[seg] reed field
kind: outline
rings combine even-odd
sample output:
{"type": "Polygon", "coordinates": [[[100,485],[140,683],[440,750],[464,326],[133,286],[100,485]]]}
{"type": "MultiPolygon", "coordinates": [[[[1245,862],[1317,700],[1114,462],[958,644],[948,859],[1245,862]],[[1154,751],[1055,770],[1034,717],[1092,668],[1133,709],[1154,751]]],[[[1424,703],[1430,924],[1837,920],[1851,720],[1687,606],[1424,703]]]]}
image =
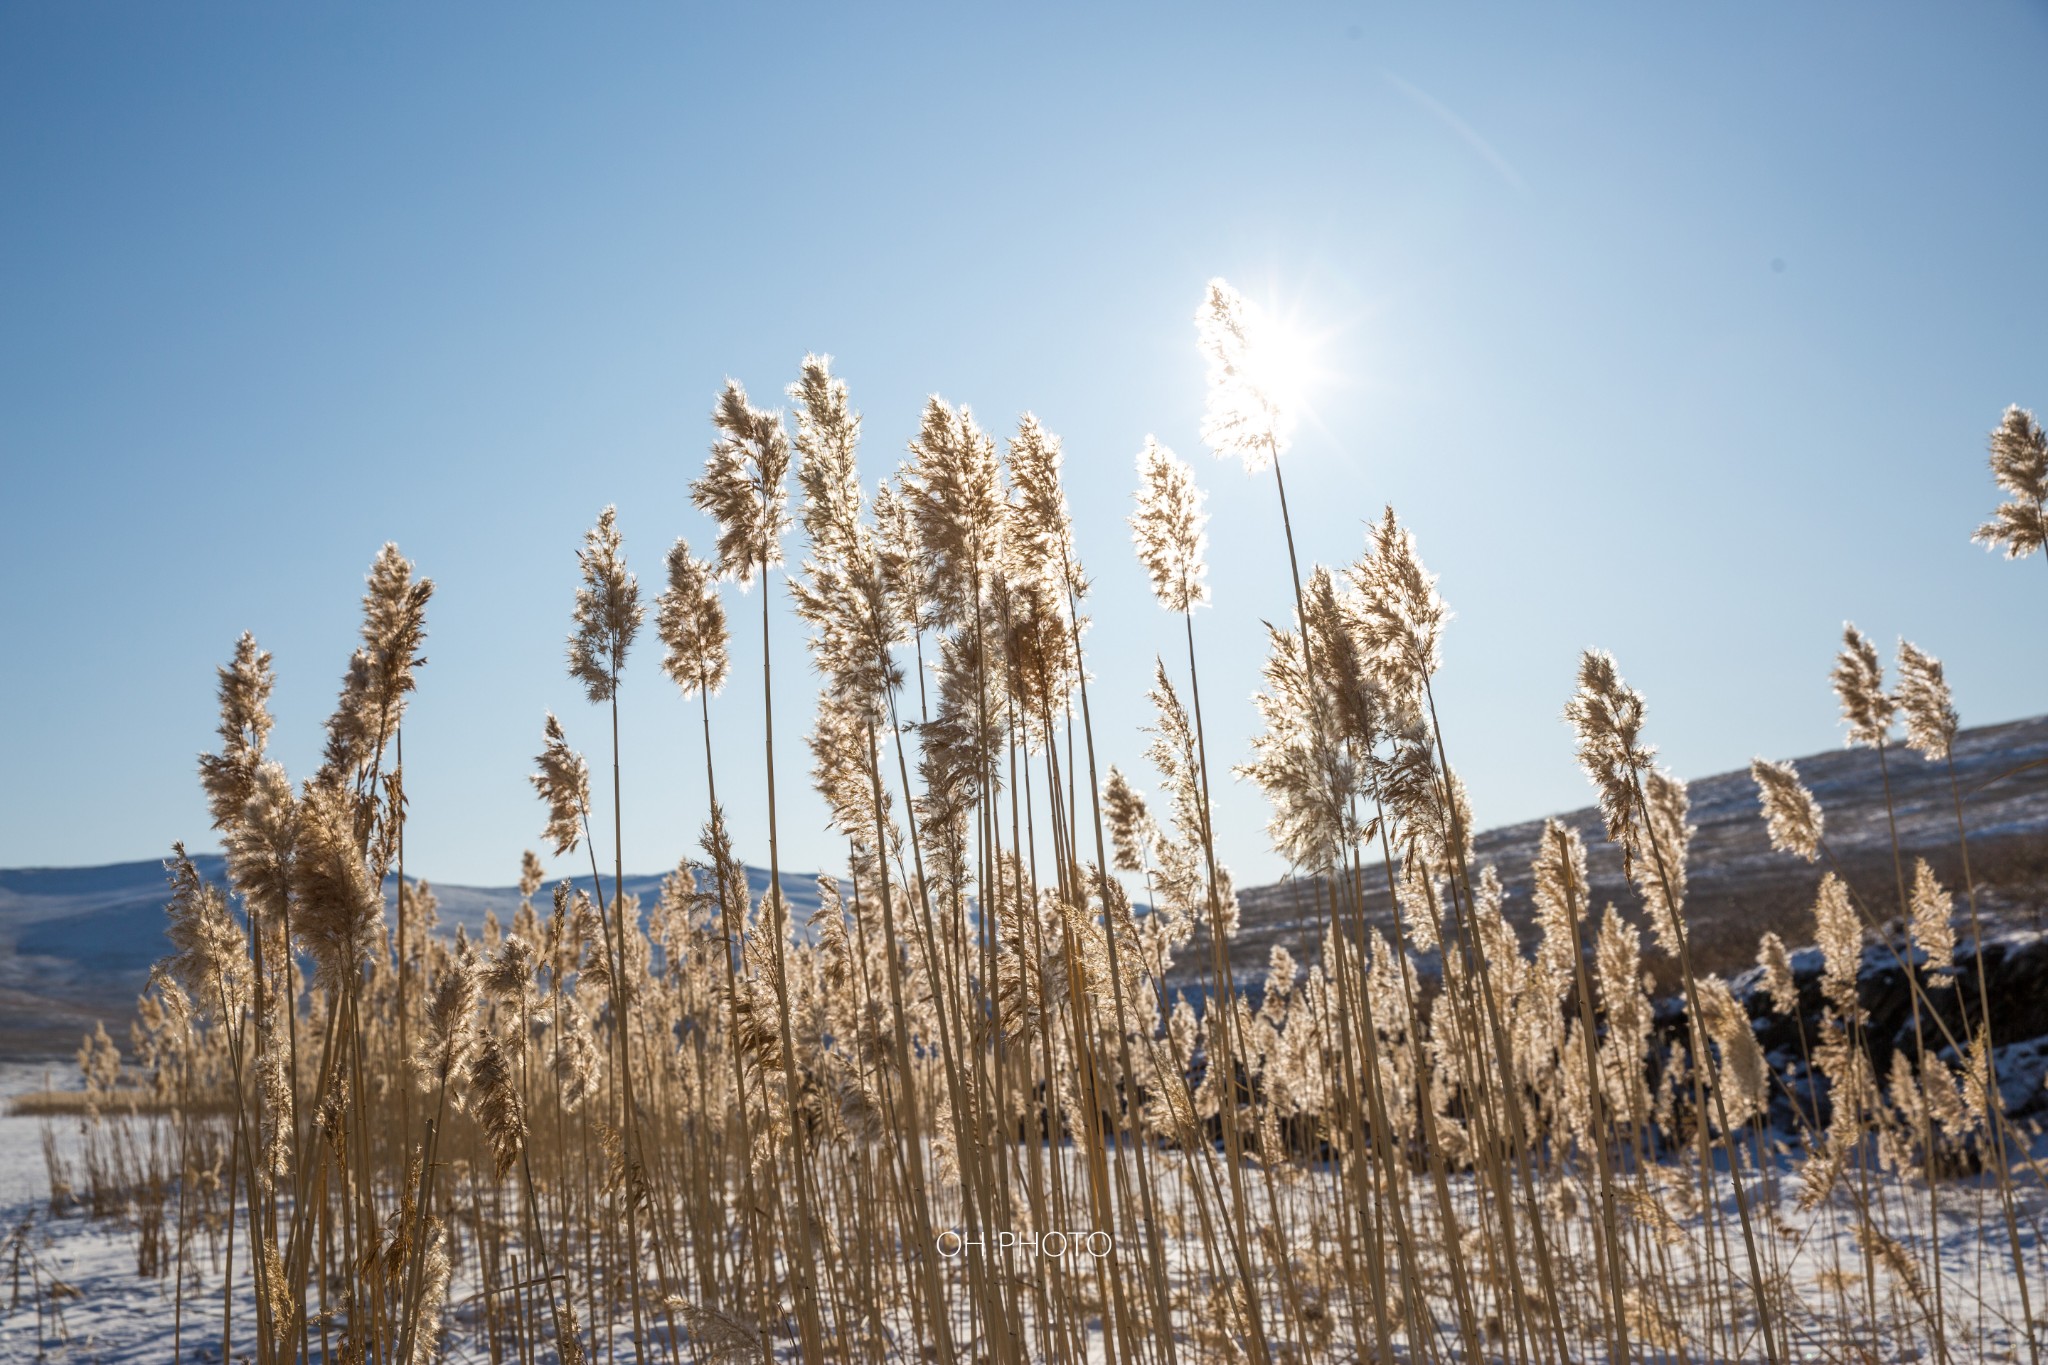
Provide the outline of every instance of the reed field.
{"type": "MultiPolygon", "coordinates": [[[[1089,577],[1075,555],[1058,438],[1027,414],[1007,437],[932,397],[901,468],[872,488],[858,474],[859,413],[828,358],[808,356],[778,410],[728,380],[693,501],[718,527],[715,544],[634,550],[661,585],[645,596],[608,507],[581,547],[561,714],[534,718],[536,831],[582,871],[551,885],[527,852],[516,916],[450,935],[406,865],[405,718],[423,668],[432,585],[390,544],[376,556],[319,770],[291,775],[269,755],[272,657],[245,634],[219,672],[220,744],[199,766],[230,884],[208,884],[179,847],[168,862],[168,941],[129,1040],[87,1039],[80,1112],[43,1119],[51,1208],[85,1212],[154,1332],[128,1358],[349,1362],[1192,1362],[2041,1360],[2048,1150],[2001,1089],[1963,787],[1951,781],[1961,885],[1897,851],[1886,896],[1858,895],[1832,865],[1823,812],[1790,763],[1755,762],[1759,813],[1781,858],[1812,864],[1812,917],[1757,944],[1761,999],[1800,1023],[1797,1065],[1767,1060],[1744,992],[1694,967],[1687,929],[1688,792],[1657,760],[1648,705],[1604,652],[1550,681],[1640,906],[1593,904],[1581,835],[1553,820],[1534,863],[1534,935],[1509,922],[1497,869],[1475,864],[1455,715],[1438,709],[1434,680],[1449,614],[1410,530],[1387,508],[1352,564],[1310,564],[1282,539],[1294,594],[1272,605],[1255,743],[1211,752],[1202,709],[1205,495],[1191,466],[1152,441],[1136,457],[1133,546],[1185,646],[1143,678],[1088,671],[1089,577]],[[655,901],[620,895],[627,861],[679,853],[621,847],[619,688],[670,690],[707,737],[705,770],[677,794],[702,830],[655,901]],[[1321,927],[1297,949],[1232,955],[1238,904],[1209,820],[1214,786],[1241,779],[1266,793],[1272,845],[1312,889],[1321,927]],[[802,923],[782,896],[776,784],[807,779],[825,797],[846,854],[802,923]],[[759,735],[767,847],[734,849],[707,743],[713,726],[759,735]],[[1150,773],[1098,765],[1090,699],[1107,687],[1150,695],[1150,773]],[[1874,1064],[1860,980],[1873,956],[1905,970],[1915,1042],[1874,1064]],[[792,608],[809,629],[809,659],[767,658],[770,615],[792,608]],[[816,693],[807,731],[777,735],[769,718],[778,685],[816,693]],[[762,631],[759,678],[729,668],[729,632],[762,631]],[[1391,930],[1363,914],[1367,889],[1393,895],[1391,930]],[[766,856],[771,892],[752,897],[741,861],[766,856]],[[1651,969],[1681,989],[1661,1028],[1651,969]],[[1166,989],[1177,957],[1203,989],[1166,989]]],[[[1285,498],[1290,419],[1280,345],[1256,306],[1216,280],[1195,319],[1209,384],[1204,441],[1285,498]]],[[[1850,741],[1891,765],[1947,764],[1960,720],[1939,660],[1904,641],[1891,661],[1851,625],[1832,676],[1850,741]]],[[[2030,413],[2011,408],[1989,440],[2002,503],[1975,536],[2018,562],[2048,541],[2048,443],[2030,413]]],[[[14,1302],[56,1359],[94,1305],[54,1269],[31,1213],[0,1250],[14,1302]]]]}

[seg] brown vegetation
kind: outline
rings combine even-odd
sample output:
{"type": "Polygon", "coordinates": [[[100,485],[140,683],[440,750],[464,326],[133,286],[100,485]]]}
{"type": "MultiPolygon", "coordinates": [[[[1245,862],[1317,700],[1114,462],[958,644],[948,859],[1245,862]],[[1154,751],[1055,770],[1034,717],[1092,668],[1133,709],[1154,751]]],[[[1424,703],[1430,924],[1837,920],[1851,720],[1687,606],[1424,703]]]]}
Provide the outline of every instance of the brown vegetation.
{"type": "MultiPolygon", "coordinates": [[[[178,1332],[263,1361],[437,1359],[457,1275],[481,1300],[473,1331],[492,1360],[669,1359],[1187,1360],[1871,1358],[1994,1336],[2035,1349],[2021,1222],[2040,1181],[2001,1108],[1984,1020],[1920,1007],[1943,971],[1969,972],[1982,868],[1914,872],[1894,837],[1884,851],[1896,883],[1832,861],[1823,812],[1791,769],[1759,768],[1778,857],[1817,859],[1822,1026],[1806,1043],[1830,1102],[1787,1134],[1765,1128],[1776,1077],[1691,916],[1689,793],[1655,765],[1643,703],[1606,654],[1588,652],[1566,706],[1600,820],[1544,824],[1528,862],[1534,957],[1505,914],[1503,878],[1480,859],[1433,683],[1447,613],[1410,533],[1388,509],[1352,566],[1295,572],[1293,623],[1271,631],[1260,741],[1241,771],[1271,796],[1275,846],[1304,871],[1318,924],[1306,968],[1281,947],[1244,981],[1237,899],[1215,853],[1194,610],[1203,603],[1200,493],[1171,452],[1147,447],[1135,534],[1162,606],[1180,616],[1188,649],[1151,678],[1162,814],[1095,757],[1084,652],[1088,582],[1074,556],[1057,438],[1027,415],[1003,451],[968,410],[931,399],[908,462],[867,506],[855,463],[860,420],[825,359],[807,357],[791,393],[797,429],[729,383],[697,503],[719,523],[715,567],[676,544],[657,613],[667,673],[704,722],[728,670],[716,578],[763,583],[782,562],[788,466],[796,462],[807,554],[789,581],[821,681],[808,756],[848,855],[805,934],[777,891],[750,901],[706,760],[701,847],[650,905],[621,894],[617,692],[644,612],[610,508],[585,541],[568,670],[611,726],[610,833],[570,724],[548,715],[535,783],[556,853],[585,852],[588,873],[547,888],[529,857],[519,913],[476,938],[436,933],[433,896],[405,878],[403,729],[432,589],[391,546],[377,558],[321,769],[296,785],[268,755],[270,659],[246,636],[221,674],[221,748],[201,765],[236,901],[174,856],[170,957],[143,1001],[134,1054],[161,1123],[142,1118],[103,1039],[81,1057],[103,1124],[74,1187],[155,1212],[141,1270],[174,1276],[178,1332]],[[1857,983],[1868,928],[1896,917],[1914,924],[1930,961],[1905,973],[1921,1047],[1875,1075],[1857,983]],[[203,1241],[255,1289],[253,1322],[185,1296],[184,1266],[203,1241]],[[1960,1276],[1936,1253],[1945,1200],[1964,1200],[1988,1229],[1960,1276]],[[1816,1273],[1780,1184],[1856,1248],[1816,1273]],[[1686,1006],[1676,1046],[1655,1049],[1646,959],[1678,986],[1686,1006]],[[1945,874],[1962,894],[1960,960],[1948,961],[1945,874]],[[1601,901],[1616,869],[1651,933],[1601,901]],[[1204,1010],[1172,991],[1177,958],[1201,981],[1204,1010]],[[378,890],[399,874],[395,924],[378,890]],[[1967,1167],[1992,1182],[1944,1190],[1967,1167]]],[[[1875,649],[1851,629],[1836,679],[1854,740],[1888,761],[1947,773],[1959,853],[1970,852],[1946,685],[1926,655],[1902,656],[1913,686],[1887,691],[1875,649]]],[[[1280,482],[1286,407],[1260,359],[1264,321],[1219,280],[1199,317],[1211,374],[1210,443],[1280,482]]],[[[774,733],[763,730],[774,871],[774,733]]]]}

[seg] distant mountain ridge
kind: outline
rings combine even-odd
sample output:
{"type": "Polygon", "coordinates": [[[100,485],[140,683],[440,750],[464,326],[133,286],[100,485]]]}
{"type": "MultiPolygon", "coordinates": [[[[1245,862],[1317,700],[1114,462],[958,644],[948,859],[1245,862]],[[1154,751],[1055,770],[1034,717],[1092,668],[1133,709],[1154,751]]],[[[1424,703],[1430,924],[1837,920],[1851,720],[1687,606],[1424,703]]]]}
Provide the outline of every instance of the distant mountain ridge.
{"type": "MultiPolygon", "coordinates": [[[[140,861],[87,867],[0,869],[0,1056],[70,1051],[99,1018],[112,1024],[127,1018],[153,964],[171,951],[165,934],[169,881],[162,862],[140,861]]],[[[475,936],[490,912],[509,925],[521,898],[516,887],[481,887],[430,882],[442,926],[464,925],[475,936]]],[[[803,925],[821,903],[816,875],[784,873],[781,886],[795,923],[803,925]]],[[[666,873],[625,876],[623,890],[648,907],[659,895],[666,873]]],[[[204,880],[225,886],[226,862],[220,854],[198,854],[192,860],[204,880]]],[[[750,895],[758,901],[770,882],[766,868],[746,867],[750,895]]],[[[538,911],[548,913],[550,894],[545,888],[535,897],[538,911]]],[[[395,878],[386,879],[387,906],[395,901],[395,878]]],[[[575,880],[587,889],[588,877],[575,880]]]]}

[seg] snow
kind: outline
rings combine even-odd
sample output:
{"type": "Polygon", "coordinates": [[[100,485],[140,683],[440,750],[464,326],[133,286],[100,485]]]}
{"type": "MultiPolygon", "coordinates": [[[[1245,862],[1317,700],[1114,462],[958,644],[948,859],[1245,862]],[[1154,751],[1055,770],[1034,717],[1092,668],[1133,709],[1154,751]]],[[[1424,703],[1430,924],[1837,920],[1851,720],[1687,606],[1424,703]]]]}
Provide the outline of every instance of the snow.
{"type": "MultiPolygon", "coordinates": [[[[52,1213],[42,1187],[41,1120],[8,1117],[0,1178],[5,1178],[7,1231],[28,1230],[0,1256],[0,1276],[12,1273],[17,1249],[22,1253],[18,1295],[0,1299],[0,1362],[160,1362],[172,1359],[174,1304],[170,1276],[145,1279],[136,1274],[136,1233],[120,1216],[90,1221],[78,1208],[52,1213]]],[[[1804,1305],[1790,1314],[1793,1358],[1911,1359],[1911,1347],[1859,1315],[1863,1282],[1849,1203],[1839,1198],[1813,1214],[1797,1210],[1798,1179],[1780,1165],[1775,1209],[1782,1228],[1769,1253],[1804,1305]],[[1837,1282],[1849,1308],[1849,1336],[1832,1313],[1837,1282]]],[[[2003,1243],[2003,1229],[1989,1184],[1944,1183],[1941,1248],[1952,1357],[1958,1360],[2024,1359],[2018,1298],[2003,1243]]],[[[189,1270],[177,1360],[219,1362],[221,1301],[218,1251],[200,1238],[189,1270]]],[[[457,1272],[442,1359],[485,1360],[474,1289],[457,1272]]],[[[1328,1170],[1310,1170],[1281,1177],[1278,1197],[1300,1217],[1329,1200],[1328,1170]]],[[[1021,1277],[1058,1272],[1059,1261],[1025,1249],[1008,1252],[1009,1270],[1021,1277]]],[[[1192,1238],[1169,1238],[1166,1258],[1176,1278],[1200,1262],[1192,1238]]],[[[248,1348],[254,1306],[245,1287],[234,1303],[237,1360],[248,1348]]],[[[1331,1300],[1337,1339],[1369,1340],[1371,1325],[1345,1321],[1340,1294],[1331,1300]]],[[[1925,1202],[1924,1188],[1889,1180],[1874,1194],[1899,1209],[1901,1200],[1925,1202]]],[[[2033,1229],[2044,1211],[2036,1197],[2021,1211],[2025,1256],[2038,1258],[2033,1229]]],[[[9,1088],[42,1080],[15,1066],[0,1073],[9,1088]]],[[[1099,1320],[1092,1320],[1083,1352],[1092,1358],[1100,1354],[1099,1320]]],[[[1453,1199],[1469,1210],[1473,1192],[1469,1181],[1458,1181],[1453,1199]]],[[[1175,1182],[1169,1174],[1156,1191],[1164,1204],[1176,1201],[1175,1182]]],[[[1670,1305],[1698,1328],[1701,1305],[1670,1305]]],[[[1752,1338],[1740,1358],[1762,1360],[1762,1345],[1752,1338]]],[[[1681,1230],[1696,1244],[1703,1225],[1693,1218],[1681,1230]]],[[[1574,1252],[1589,1251],[1566,1229],[1562,1245],[1574,1252]]],[[[898,1335],[904,1359],[919,1357],[913,1343],[898,1335]]],[[[1732,1228],[1735,1212],[1731,1199],[1722,1209],[1732,1228]]],[[[1882,1270],[1877,1281],[1881,1300],[1889,1294],[1882,1270]]],[[[780,1354],[793,1357],[794,1342],[782,1342],[780,1354]]],[[[623,1347],[629,1324],[615,1323],[623,1347]]],[[[1457,1354],[1446,1323],[1445,1349],[1457,1354]]],[[[1070,1251],[1067,1272],[1082,1259],[1070,1251]]]]}
{"type": "MultiPolygon", "coordinates": [[[[24,1116],[12,1112],[12,1100],[27,1091],[79,1088],[76,1069],[59,1063],[0,1062],[0,1230],[6,1237],[0,1259],[0,1362],[31,1361],[128,1363],[219,1360],[220,1278],[202,1265],[192,1267],[179,1353],[173,1357],[173,1282],[170,1276],[146,1279],[136,1274],[137,1237],[128,1220],[118,1217],[90,1220],[77,1202],[53,1211],[44,1145],[46,1133],[62,1159],[76,1166],[83,1148],[82,1122],[77,1118],[24,1116]]],[[[244,1324],[252,1320],[253,1306],[244,1290],[235,1309],[244,1324]]]]}

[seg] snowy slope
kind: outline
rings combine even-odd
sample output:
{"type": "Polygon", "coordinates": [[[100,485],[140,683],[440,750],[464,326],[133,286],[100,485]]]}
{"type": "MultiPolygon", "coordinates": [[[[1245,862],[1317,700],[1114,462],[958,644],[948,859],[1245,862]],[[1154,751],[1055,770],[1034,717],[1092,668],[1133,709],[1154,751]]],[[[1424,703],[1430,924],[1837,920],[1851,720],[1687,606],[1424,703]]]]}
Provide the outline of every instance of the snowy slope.
{"type": "MultiPolygon", "coordinates": [[[[1701,971],[1737,972],[1751,963],[1762,931],[1775,929],[1791,944],[1812,940],[1811,904],[1823,869],[1770,849],[1752,779],[1745,768],[1690,781],[1692,838],[1686,916],[1695,962],[1701,971]]],[[[1946,885],[1959,891],[1963,883],[1955,810],[1946,768],[1903,749],[1892,750],[1883,768],[1875,750],[1841,748],[1795,759],[1796,768],[1825,811],[1825,839],[1842,872],[1866,903],[1890,910],[1897,902],[1884,790],[1889,785],[1908,879],[1914,857],[1925,857],[1946,885]]],[[[1962,730],[1955,745],[1955,765],[1980,908],[1994,921],[2034,927],[2048,915],[2048,716],[1962,730]]],[[[1284,943],[1301,961],[1311,961],[1328,911],[1319,904],[1316,883],[1300,879],[1242,891],[1242,931],[1231,947],[1231,959],[1261,973],[1272,943],[1284,943]]],[[[1495,865],[1507,890],[1506,913],[1525,927],[1532,907],[1530,869],[1543,826],[1540,820],[1487,830],[1474,838],[1475,861],[1495,865]]],[[[1588,806],[1557,817],[1578,830],[1588,850],[1594,904],[1638,905],[1596,808],[1588,806]]],[[[1364,869],[1366,917],[1385,925],[1392,923],[1384,873],[1375,853],[1364,869]]],[[[1209,951],[1201,935],[1179,958],[1191,995],[1209,951]]]]}

